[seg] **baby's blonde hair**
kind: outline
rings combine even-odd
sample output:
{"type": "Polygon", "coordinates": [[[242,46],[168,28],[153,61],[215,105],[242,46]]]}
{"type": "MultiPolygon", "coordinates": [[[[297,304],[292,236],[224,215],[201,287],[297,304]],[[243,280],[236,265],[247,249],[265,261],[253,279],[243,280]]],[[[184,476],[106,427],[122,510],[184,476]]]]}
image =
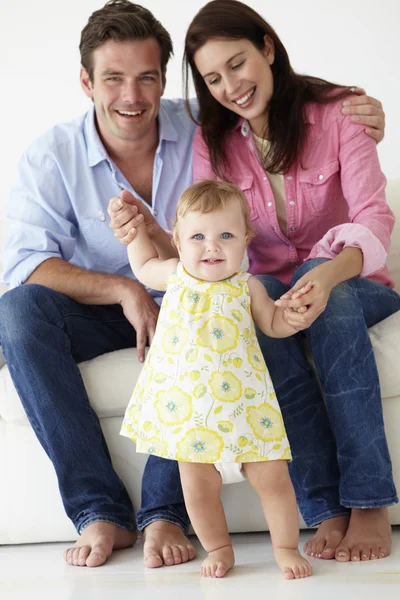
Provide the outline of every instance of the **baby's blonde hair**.
{"type": "Polygon", "coordinates": [[[255,235],[250,224],[250,215],[248,202],[244,194],[237,185],[231,183],[212,180],[204,180],[190,186],[183,192],[178,201],[176,211],[176,216],[174,224],[172,237],[175,245],[177,245],[179,239],[178,230],[179,222],[189,211],[196,211],[205,214],[224,209],[226,205],[234,199],[238,200],[239,202],[245,226],[247,242],[249,242],[255,235]]]}

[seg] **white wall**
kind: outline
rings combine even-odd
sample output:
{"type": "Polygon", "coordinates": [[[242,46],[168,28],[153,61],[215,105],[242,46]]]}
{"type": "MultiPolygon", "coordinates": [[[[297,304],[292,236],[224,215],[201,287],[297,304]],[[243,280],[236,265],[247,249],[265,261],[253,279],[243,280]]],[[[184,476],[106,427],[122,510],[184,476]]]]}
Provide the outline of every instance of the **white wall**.
{"type": "MultiPolygon", "coordinates": [[[[89,102],[80,89],[78,45],[81,31],[91,13],[102,6],[105,0],[0,0],[0,72],[1,76],[0,113],[2,120],[0,198],[0,245],[5,234],[4,209],[9,189],[15,179],[18,158],[29,143],[56,122],[68,120],[85,111],[89,102]]],[[[295,70],[351,85],[356,84],[364,87],[383,102],[387,119],[386,138],[378,148],[383,168],[388,178],[400,177],[399,143],[400,131],[400,37],[397,0],[313,0],[248,0],[248,4],[260,12],[276,29],[287,49],[295,70]]],[[[204,4],[203,0],[142,0],[143,4],[151,10],[170,32],[175,43],[175,56],[169,67],[166,97],[181,96],[181,61],[185,31],[196,11],[204,4]]]]}

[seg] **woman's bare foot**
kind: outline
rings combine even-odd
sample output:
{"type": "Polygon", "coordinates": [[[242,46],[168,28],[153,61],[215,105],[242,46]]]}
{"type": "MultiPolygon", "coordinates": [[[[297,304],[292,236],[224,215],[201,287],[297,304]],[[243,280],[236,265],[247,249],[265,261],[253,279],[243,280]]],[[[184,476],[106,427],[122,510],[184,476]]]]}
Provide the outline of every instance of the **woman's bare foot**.
{"type": "Polygon", "coordinates": [[[234,566],[235,560],[232,545],[226,545],[209,553],[207,558],[203,562],[201,568],[201,576],[206,577],[212,577],[220,578],[224,577],[229,570],[234,566]]]}
{"type": "Polygon", "coordinates": [[[137,532],[127,530],[106,522],[95,522],[86,527],[73,547],[64,551],[64,559],[69,565],[76,566],[81,566],[96,567],[104,564],[107,559],[111,554],[113,550],[131,547],[136,542],[137,536],[137,532]]]}
{"type": "Polygon", "coordinates": [[[275,558],[278,565],[282,571],[285,579],[295,579],[308,577],[312,575],[312,568],[308,561],[304,558],[301,555],[297,549],[286,549],[280,548],[278,549],[274,549],[275,558]]]}
{"type": "Polygon", "coordinates": [[[352,509],[349,526],[346,534],[336,551],[336,560],[343,562],[364,560],[363,561],[383,558],[389,555],[391,550],[391,528],[387,508],[380,508],[376,509],[352,509]]]}
{"type": "Polygon", "coordinates": [[[337,548],[341,543],[346,534],[349,522],[349,516],[345,515],[342,516],[334,517],[322,522],[314,536],[304,544],[304,550],[307,555],[327,560],[335,558],[335,553],[337,548]]]}
{"type": "Polygon", "coordinates": [[[195,558],[196,554],[196,550],[183,533],[180,527],[171,523],[164,521],[156,521],[147,526],[143,532],[144,552],[144,563],[147,568],[157,568],[164,565],[171,566],[187,562],[195,558]]]}

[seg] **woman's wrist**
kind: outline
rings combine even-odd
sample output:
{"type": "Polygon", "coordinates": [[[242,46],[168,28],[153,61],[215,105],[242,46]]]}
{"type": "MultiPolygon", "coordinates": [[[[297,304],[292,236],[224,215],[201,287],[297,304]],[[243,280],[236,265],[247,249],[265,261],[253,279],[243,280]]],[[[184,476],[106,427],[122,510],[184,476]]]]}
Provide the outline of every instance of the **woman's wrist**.
{"type": "Polygon", "coordinates": [[[332,287],[344,281],[360,275],[363,267],[363,252],[357,247],[346,247],[331,261],[327,264],[330,271],[330,277],[333,283],[332,287]]]}

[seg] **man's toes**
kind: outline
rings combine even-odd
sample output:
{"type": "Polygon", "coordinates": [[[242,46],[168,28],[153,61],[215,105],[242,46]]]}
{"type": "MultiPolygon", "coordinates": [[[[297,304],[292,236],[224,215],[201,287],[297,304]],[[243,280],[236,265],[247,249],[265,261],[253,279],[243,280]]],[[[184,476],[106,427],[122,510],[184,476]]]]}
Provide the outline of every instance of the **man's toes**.
{"type": "Polygon", "coordinates": [[[110,555],[112,550],[112,547],[109,548],[105,546],[99,544],[94,546],[91,551],[86,560],[86,565],[89,567],[96,567],[102,565],[110,555]]]}
{"type": "Polygon", "coordinates": [[[165,545],[162,550],[162,555],[163,561],[166,566],[170,566],[175,564],[172,549],[169,545],[165,545]]]}
{"type": "Polygon", "coordinates": [[[339,546],[336,551],[335,555],[335,559],[340,562],[346,562],[350,561],[350,549],[342,546],[339,546]]]}
{"type": "Polygon", "coordinates": [[[78,562],[80,549],[79,547],[75,547],[72,553],[72,563],[74,566],[78,566],[79,564],[78,562]]]}
{"type": "Polygon", "coordinates": [[[179,545],[178,547],[180,552],[181,558],[181,562],[184,563],[188,562],[190,560],[189,557],[189,550],[186,546],[182,545],[179,545]]]}
{"type": "Polygon", "coordinates": [[[189,556],[189,560],[193,560],[196,556],[196,550],[194,546],[190,545],[188,546],[187,547],[189,556]]]}
{"type": "Polygon", "coordinates": [[[161,556],[157,553],[154,551],[149,551],[149,553],[146,553],[144,557],[144,563],[147,568],[158,568],[162,566],[163,564],[163,560],[161,556]]]}
{"type": "Polygon", "coordinates": [[[79,566],[86,566],[86,561],[90,553],[90,547],[88,546],[83,546],[79,548],[79,552],[77,558],[77,563],[75,563],[79,566]]]}
{"type": "Polygon", "coordinates": [[[172,554],[175,566],[176,565],[180,564],[185,561],[182,560],[181,550],[179,546],[172,546],[172,554]]]}
{"type": "Polygon", "coordinates": [[[71,564],[71,560],[72,550],[73,549],[69,548],[64,551],[64,560],[69,564],[71,564]]]}

